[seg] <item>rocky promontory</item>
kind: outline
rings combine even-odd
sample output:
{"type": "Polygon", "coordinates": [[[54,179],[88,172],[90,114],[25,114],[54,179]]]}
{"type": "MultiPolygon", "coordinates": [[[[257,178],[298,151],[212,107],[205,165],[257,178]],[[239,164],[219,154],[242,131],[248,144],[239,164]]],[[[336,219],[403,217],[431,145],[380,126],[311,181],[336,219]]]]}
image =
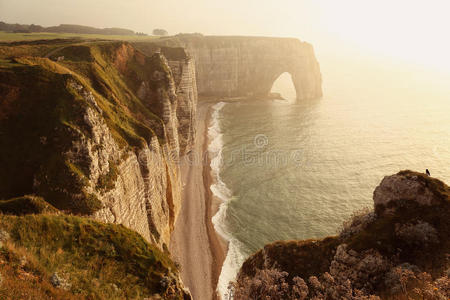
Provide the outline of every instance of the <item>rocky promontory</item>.
{"type": "Polygon", "coordinates": [[[385,177],[374,192],[374,208],[357,213],[344,225],[339,235],[319,240],[293,241],[277,242],[266,246],[247,260],[241,268],[237,281],[231,289],[235,299],[322,299],[450,299],[450,188],[439,180],[420,173],[409,171],[402,171],[397,174],[385,177]]]}

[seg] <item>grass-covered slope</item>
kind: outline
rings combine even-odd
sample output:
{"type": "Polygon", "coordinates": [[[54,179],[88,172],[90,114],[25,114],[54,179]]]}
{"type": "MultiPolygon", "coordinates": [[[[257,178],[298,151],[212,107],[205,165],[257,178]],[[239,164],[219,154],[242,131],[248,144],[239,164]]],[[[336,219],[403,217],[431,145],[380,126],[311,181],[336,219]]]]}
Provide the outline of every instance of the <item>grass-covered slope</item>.
{"type": "Polygon", "coordinates": [[[374,210],[369,210],[354,214],[353,218],[345,223],[339,236],[329,237],[322,240],[290,241],[282,241],[269,244],[246,260],[241,269],[237,281],[234,285],[235,299],[262,299],[267,296],[271,299],[436,299],[448,299],[450,292],[450,187],[439,180],[420,173],[409,171],[402,171],[395,175],[386,177],[374,193],[374,210]]]}
{"type": "MultiPolygon", "coordinates": [[[[40,196],[57,208],[79,214],[91,214],[101,207],[95,195],[85,190],[87,178],[87,165],[68,159],[66,154],[71,148],[76,140],[91,138],[92,134],[84,119],[88,108],[100,111],[115,141],[124,152],[138,149],[149,143],[152,137],[158,137],[160,143],[165,143],[165,133],[162,121],[162,97],[170,97],[163,92],[170,86],[170,71],[160,55],[148,57],[136,50],[129,44],[122,42],[85,42],[80,43],[54,42],[0,46],[0,166],[0,200],[31,194],[40,196]],[[145,101],[137,95],[142,81],[147,81],[148,99],[157,99],[157,102],[145,101]],[[155,72],[163,75],[157,77],[153,76],[155,72]],[[89,101],[92,95],[96,101],[89,101]]],[[[98,188],[108,188],[110,176],[103,176],[98,188]]],[[[113,161],[109,164],[113,168],[121,161],[113,161]]]]}
{"type": "Polygon", "coordinates": [[[178,280],[178,269],[166,254],[147,242],[138,234],[120,225],[105,224],[78,217],[50,215],[29,215],[20,217],[14,216],[0,216],[0,274],[1,278],[0,291],[0,299],[140,299],[159,296],[165,299],[182,299],[186,296],[178,280]]]}
{"type": "MultiPolygon", "coordinates": [[[[0,197],[4,199],[35,193],[33,186],[35,179],[41,171],[51,175],[45,178],[49,181],[54,181],[55,185],[64,183],[72,194],[81,192],[83,178],[80,166],[76,166],[65,160],[62,154],[69,149],[75,136],[72,126],[80,127],[83,107],[89,105],[73,96],[68,85],[68,80],[72,75],[53,72],[41,66],[21,64],[17,63],[17,66],[5,69],[0,69],[0,84],[1,104],[0,127],[2,132],[0,139],[0,162],[2,166],[0,173],[0,197]]],[[[89,195],[85,195],[83,202],[78,204],[80,211],[88,211],[98,206],[94,200],[89,201],[89,195]]],[[[70,207],[58,202],[55,197],[49,196],[50,203],[62,209],[70,207]]],[[[58,195],[62,202],[68,200],[69,193],[62,192],[58,195]]],[[[43,193],[46,197],[50,193],[43,193]]],[[[49,66],[54,65],[48,61],[49,66]]]]}
{"type": "Polygon", "coordinates": [[[26,196],[14,198],[7,200],[0,200],[0,213],[8,215],[24,215],[33,214],[52,213],[56,213],[59,211],[51,205],[42,198],[34,196],[26,195],[26,196]]]}
{"type": "Polygon", "coordinates": [[[156,36],[125,35],[118,35],[120,34],[112,35],[108,34],[88,33],[68,33],[42,32],[20,33],[7,32],[0,30],[0,41],[6,41],[10,42],[25,41],[46,40],[61,39],[75,39],[84,40],[88,39],[92,40],[96,39],[101,40],[109,40],[132,41],[150,41],[155,40],[160,38],[156,36]]]}

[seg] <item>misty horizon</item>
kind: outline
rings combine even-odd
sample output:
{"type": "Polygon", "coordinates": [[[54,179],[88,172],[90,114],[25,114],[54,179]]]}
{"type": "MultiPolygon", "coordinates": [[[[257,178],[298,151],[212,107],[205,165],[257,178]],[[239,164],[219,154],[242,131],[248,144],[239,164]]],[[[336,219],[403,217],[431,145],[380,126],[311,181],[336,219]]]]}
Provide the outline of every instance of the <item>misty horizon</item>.
{"type": "Polygon", "coordinates": [[[163,28],[173,35],[180,33],[200,33],[206,35],[289,37],[295,37],[312,44],[320,56],[333,54],[351,56],[357,53],[362,56],[395,59],[410,63],[447,71],[450,64],[447,54],[450,50],[450,43],[442,38],[444,29],[450,27],[450,21],[446,16],[449,5],[442,1],[396,1],[395,3],[385,0],[374,3],[361,3],[361,1],[349,0],[337,3],[333,1],[302,1],[286,0],[275,2],[270,0],[241,2],[236,0],[223,2],[201,0],[186,2],[171,0],[162,2],[141,0],[127,1],[100,1],[92,2],[85,0],[75,2],[67,1],[43,0],[38,3],[28,0],[0,0],[0,19],[6,23],[35,24],[47,27],[62,24],[72,24],[90,26],[98,28],[123,28],[150,34],[154,28],[163,28]]]}

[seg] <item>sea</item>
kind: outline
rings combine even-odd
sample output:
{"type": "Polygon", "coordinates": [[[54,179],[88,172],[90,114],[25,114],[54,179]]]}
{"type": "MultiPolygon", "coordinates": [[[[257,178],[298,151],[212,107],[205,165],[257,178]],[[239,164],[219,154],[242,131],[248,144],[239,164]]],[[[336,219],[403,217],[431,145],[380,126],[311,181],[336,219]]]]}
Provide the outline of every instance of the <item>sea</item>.
{"type": "Polygon", "coordinates": [[[374,190],[384,177],[405,169],[424,172],[428,168],[433,176],[450,183],[450,76],[444,73],[431,71],[423,67],[356,60],[340,61],[329,60],[321,63],[324,94],[321,99],[296,101],[295,92],[290,75],[284,72],[275,83],[271,91],[281,93],[285,100],[258,100],[235,102],[220,102],[214,105],[209,130],[209,150],[215,183],[211,187],[212,192],[222,200],[219,212],[212,218],[216,231],[229,242],[229,249],[220,276],[218,289],[223,299],[227,299],[228,285],[235,277],[245,259],[268,243],[281,240],[321,238],[338,233],[344,221],[356,211],[373,206],[372,196],[374,190]]]}

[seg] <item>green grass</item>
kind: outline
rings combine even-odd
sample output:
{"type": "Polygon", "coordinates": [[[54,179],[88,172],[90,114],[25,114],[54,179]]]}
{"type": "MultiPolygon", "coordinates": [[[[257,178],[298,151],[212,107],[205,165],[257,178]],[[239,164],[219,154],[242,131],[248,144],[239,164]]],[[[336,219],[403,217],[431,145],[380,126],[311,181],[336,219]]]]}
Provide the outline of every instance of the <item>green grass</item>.
{"type": "MultiPolygon", "coordinates": [[[[7,262],[7,266],[21,270],[39,279],[31,290],[41,289],[41,284],[47,282],[54,272],[62,273],[72,286],[68,292],[81,298],[100,299],[129,299],[144,298],[156,294],[160,295],[165,299],[182,299],[183,294],[177,279],[178,270],[168,255],[147,242],[137,233],[128,229],[121,225],[105,224],[82,218],[68,216],[42,215],[32,215],[23,217],[5,216],[0,216],[0,229],[8,232],[11,238],[7,245],[0,252],[1,259],[7,262]],[[18,265],[23,256],[26,262],[18,265]],[[164,284],[163,278],[167,279],[168,284],[164,284]]],[[[0,298],[7,298],[14,288],[0,285],[0,298]]],[[[20,285],[20,277],[16,275],[15,281],[9,285],[20,285]]],[[[2,264],[0,270],[6,267],[2,264]]]]}
{"type": "Polygon", "coordinates": [[[116,35],[110,35],[88,34],[83,34],[61,33],[12,33],[0,31],[0,42],[5,42],[28,41],[40,40],[53,39],[78,39],[82,40],[91,39],[114,40],[131,41],[147,41],[157,39],[160,37],[156,36],[150,36],[116,35]]]}
{"type": "Polygon", "coordinates": [[[31,214],[52,213],[56,213],[58,210],[52,206],[42,198],[29,195],[31,196],[27,196],[19,197],[7,200],[0,200],[0,212],[4,214],[21,215],[31,214]]]}

